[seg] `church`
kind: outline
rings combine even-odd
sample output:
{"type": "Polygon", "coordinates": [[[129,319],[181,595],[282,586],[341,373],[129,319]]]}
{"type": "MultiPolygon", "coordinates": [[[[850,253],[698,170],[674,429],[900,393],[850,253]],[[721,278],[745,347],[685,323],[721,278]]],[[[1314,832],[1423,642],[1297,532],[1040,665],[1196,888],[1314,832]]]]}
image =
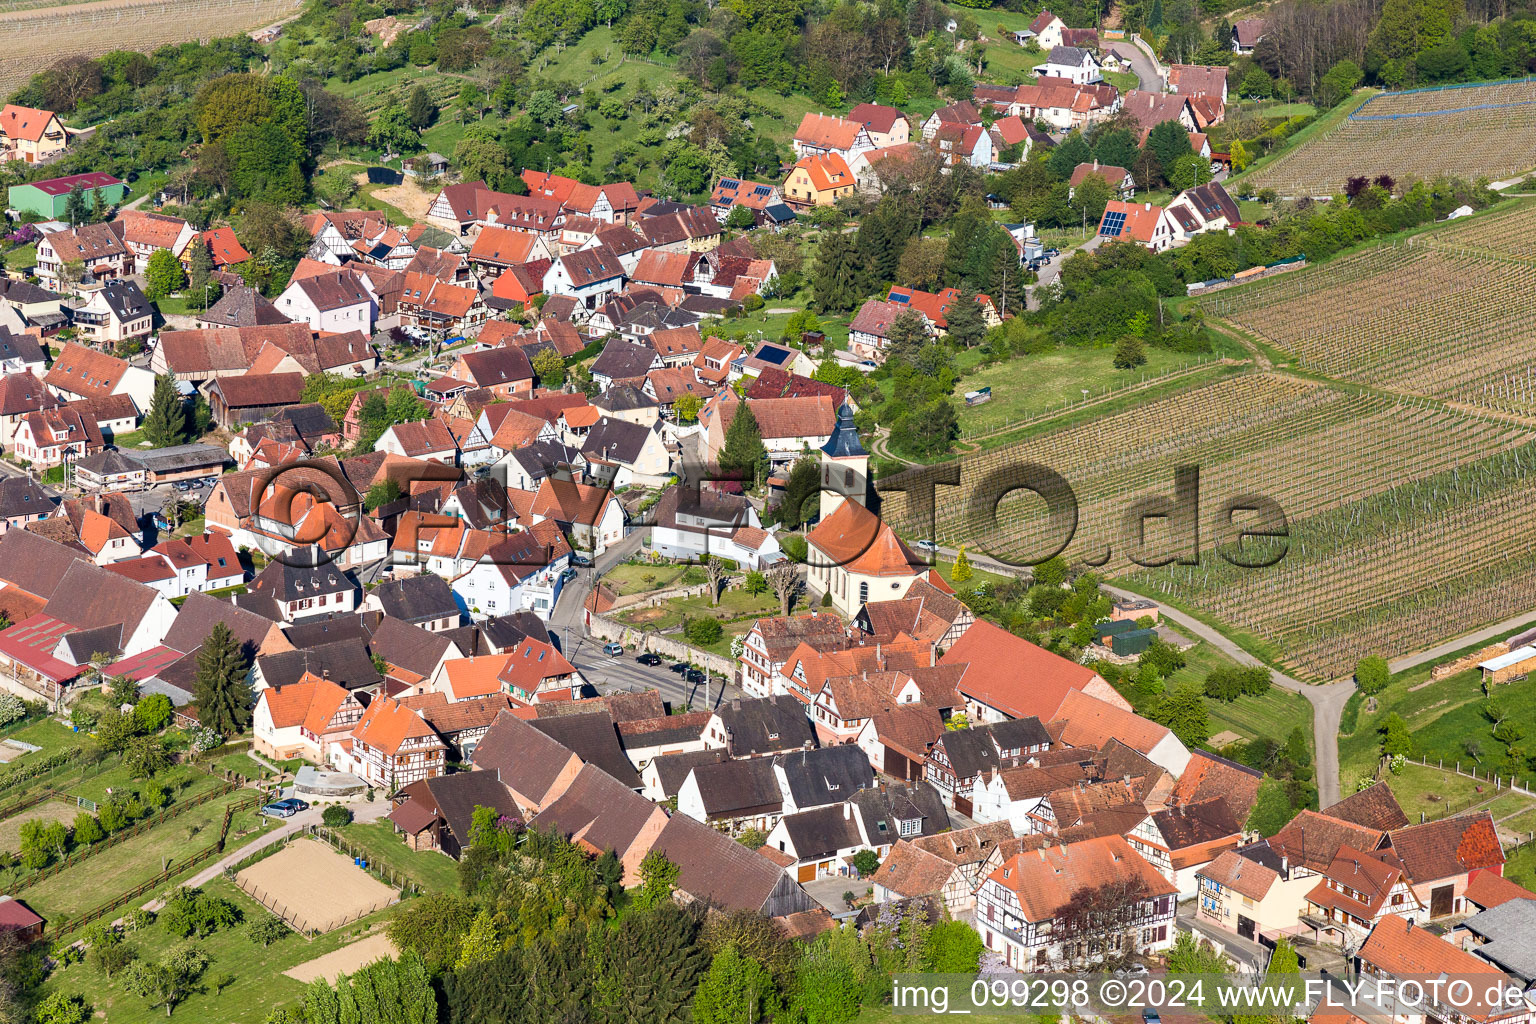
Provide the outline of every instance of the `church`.
{"type": "Polygon", "coordinates": [[[832,606],[844,619],[851,619],[864,603],[903,599],[915,581],[928,580],[947,592],[951,589],[869,508],[868,453],[862,448],[854,422],[852,409],[845,403],[839,411],[836,427],[821,451],[820,522],[808,533],[807,585],[815,601],[830,593],[832,606]]]}

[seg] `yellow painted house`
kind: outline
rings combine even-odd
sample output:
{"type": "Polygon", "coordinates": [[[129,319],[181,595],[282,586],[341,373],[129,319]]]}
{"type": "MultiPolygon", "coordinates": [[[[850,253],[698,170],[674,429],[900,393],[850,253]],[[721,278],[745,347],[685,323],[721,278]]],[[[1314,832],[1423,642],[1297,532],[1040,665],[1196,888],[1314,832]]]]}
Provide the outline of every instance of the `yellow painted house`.
{"type": "Polygon", "coordinates": [[[784,183],[783,194],[787,204],[797,208],[832,205],[838,198],[853,194],[856,184],[854,175],[841,155],[829,152],[807,157],[797,163],[784,183]]]}
{"type": "Polygon", "coordinates": [[[0,111],[0,160],[22,160],[28,163],[41,162],[64,150],[68,143],[67,133],[60,119],[51,111],[8,104],[0,111]]]}

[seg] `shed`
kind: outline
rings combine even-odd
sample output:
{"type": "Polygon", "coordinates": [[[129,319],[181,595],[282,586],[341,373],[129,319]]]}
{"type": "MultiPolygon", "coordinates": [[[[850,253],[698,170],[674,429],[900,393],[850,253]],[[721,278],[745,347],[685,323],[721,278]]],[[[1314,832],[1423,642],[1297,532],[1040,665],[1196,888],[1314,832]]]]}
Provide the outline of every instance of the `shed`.
{"type": "Polygon", "coordinates": [[[1148,628],[1119,632],[1110,637],[1110,648],[1116,655],[1137,655],[1146,651],[1153,640],[1157,638],[1156,630],[1148,628]]]}

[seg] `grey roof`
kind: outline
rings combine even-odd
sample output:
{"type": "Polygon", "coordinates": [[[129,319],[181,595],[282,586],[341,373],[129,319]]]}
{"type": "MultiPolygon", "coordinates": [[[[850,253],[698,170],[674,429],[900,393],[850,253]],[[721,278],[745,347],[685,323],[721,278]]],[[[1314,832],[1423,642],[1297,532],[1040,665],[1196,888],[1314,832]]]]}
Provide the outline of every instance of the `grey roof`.
{"type": "MultiPolygon", "coordinates": [[[[599,409],[609,413],[644,408],[654,408],[659,406],[658,402],[637,388],[626,385],[616,385],[594,399],[591,404],[599,409]]],[[[654,350],[647,347],[645,350],[654,354],[654,350]]]]}
{"type": "Polygon", "coordinates": [[[645,345],[633,344],[616,337],[608,342],[591,367],[591,373],[617,380],[644,377],[650,369],[660,365],[660,358],[655,349],[645,345]]]}
{"type": "Polygon", "coordinates": [[[773,760],[775,767],[783,773],[783,781],[796,806],[803,809],[848,800],[859,790],[874,785],[873,769],[863,750],[855,745],[839,745],[778,755],[773,760]]]}
{"type": "Polygon", "coordinates": [[[771,695],[767,697],[733,700],[716,708],[715,714],[720,719],[727,738],[728,747],[733,757],[773,753],[798,749],[815,743],[815,736],[802,704],[790,696],[771,695]]]}
{"type": "Polygon", "coordinates": [[[449,638],[396,618],[385,617],[376,625],[369,642],[370,651],[394,665],[425,677],[432,673],[453,643],[449,638]]]}
{"type": "Polygon", "coordinates": [[[122,453],[128,458],[151,472],[161,473],[181,471],[206,467],[219,467],[231,460],[228,451],[217,445],[194,443],[149,450],[129,450],[122,453]]]}
{"type": "Polygon", "coordinates": [[[865,845],[861,836],[858,823],[851,814],[852,806],[842,803],[836,803],[790,814],[784,816],[782,823],[794,848],[795,853],[800,860],[817,860],[834,855],[841,849],[861,847],[865,845]]]}
{"type": "Polygon", "coordinates": [[[429,573],[400,577],[377,586],[370,595],[379,601],[387,617],[415,624],[450,618],[457,622],[460,615],[460,609],[448,584],[441,576],[429,573]]]}
{"type": "Polygon", "coordinates": [[[553,468],[562,465],[572,465],[581,457],[581,451],[557,441],[547,439],[538,441],[509,453],[529,477],[535,480],[540,480],[549,475],[553,468]]]}
{"type": "Polygon", "coordinates": [[[1079,47],[1061,45],[1052,48],[1048,57],[1048,62],[1053,64],[1080,66],[1086,56],[1091,59],[1090,51],[1079,47]]]}
{"type": "Polygon", "coordinates": [[[346,639],[357,639],[367,643],[371,638],[371,631],[363,616],[357,613],[336,612],[323,615],[307,617],[289,625],[283,626],[283,633],[295,649],[306,649],[346,639]]]}
{"type": "Polygon", "coordinates": [[[463,848],[470,844],[469,830],[476,806],[489,807],[508,817],[518,817],[519,810],[508,788],[499,781],[495,773],[483,771],[459,772],[422,781],[443,819],[463,848]]]}
{"type": "Polygon", "coordinates": [[[894,783],[854,794],[850,801],[864,820],[866,833],[876,846],[900,839],[900,821],[920,821],[920,832],[905,838],[935,835],[950,829],[949,815],[937,790],[927,782],[919,781],[910,784],[894,783]]]}
{"type": "Polygon", "coordinates": [[[376,685],[382,681],[362,640],[349,638],[303,650],[290,651],[259,657],[257,663],[262,677],[269,686],[280,686],[296,682],[307,672],[323,679],[327,678],[350,691],[376,685]]]}
{"type": "Polygon", "coordinates": [[[332,418],[319,403],[302,403],[279,410],[270,417],[273,422],[290,424],[300,437],[307,439],[338,432],[338,427],[332,418]]]}
{"type": "Polygon", "coordinates": [[[270,594],[249,592],[232,595],[224,601],[242,610],[250,612],[273,623],[280,623],[283,619],[280,607],[270,594]]]}
{"type": "Polygon", "coordinates": [[[218,301],[198,318],[205,322],[230,327],[270,326],[290,322],[275,306],[255,289],[247,286],[239,286],[225,291],[218,301]]]}
{"type": "Polygon", "coordinates": [[[772,761],[766,758],[745,758],[695,766],[691,771],[707,816],[713,818],[732,818],[776,812],[782,807],[782,794],[775,776],[772,761]]]}
{"type": "Polygon", "coordinates": [[[121,625],[124,635],[131,636],[159,595],[159,591],[85,561],[72,561],[57,583],[43,610],[45,614],[82,629],[92,629],[100,626],[121,625]]]}
{"type": "Polygon", "coordinates": [[[524,639],[530,637],[541,642],[552,643],[551,636],[545,623],[532,611],[520,611],[485,620],[478,624],[482,635],[494,646],[501,649],[513,648],[524,639]]]}
{"type": "Polygon", "coordinates": [[[983,727],[948,731],[937,741],[936,746],[942,744],[944,753],[957,780],[964,781],[999,765],[997,750],[989,733],[983,727]]]}
{"type": "Polygon", "coordinates": [[[116,658],[122,655],[123,628],[121,624],[112,624],[89,629],[83,629],[66,635],[63,639],[63,646],[71,661],[77,665],[85,665],[94,654],[102,652],[109,654],[116,658]]]}
{"type": "Polygon", "coordinates": [[[642,785],[632,763],[621,747],[613,717],[606,710],[581,714],[536,719],[530,724],[579,756],[583,761],[600,769],[632,790],[638,790],[642,785]]]}
{"type": "Polygon", "coordinates": [[[832,457],[854,457],[867,455],[860,442],[857,429],[854,425],[854,412],[845,401],[839,409],[837,423],[833,433],[828,442],[822,447],[821,451],[832,457]]]}
{"type": "Polygon", "coordinates": [[[150,316],[152,311],[148,300],[135,282],[126,279],[108,280],[103,286],[100,294],[119,321],[129,321],[150,316]]]}
{"type": "Polygon", "coordinates": [[[0,277],[0,298],[21,305],[29,305],[61,300],[63,296],[23,280],[0,277]]]}
{"type": "Polygon", "coordinates": [[[650,763],[654,767],[663,795],[669,798],[675,797],[683,782],[695,767],[722,763],[729,759],[727,752],[721,749],[700,750],[658,755],[650,763]]]}
{"type": "Polygon", "coordinates": [[[30,334],[11,334],[7,328],[0,327],[0,360],[19,359],[25,363],[40,363],[46,361],[37,336],[30,334]]]}
{"type": "Polygon", "coordinates": [[[639,457],[647,441],[652,433],[651,429],[627,420],[604,416],[593,425],[583,444],[582,453],[589,460],[596,459],[627,464],[633,464],[639,457]]]}
{"type": "Polygon", "coordinates": [[[251,591],[267,594],[277,601],[291,601],[353,590],[353,581],[341,570],[332,565],[312,567],[290,565],[284,562],[272,561],[256,578],[251,585],[251,591]]]}
{"type": "Polygon", "coordinates": [[[75,468],[100,477],[127,473],[143,472],[144,468],[142,464],[115,449],[103,449],[103,450],[76,462],[75,468]]]}
{"type": "Polygon", "coordinates": [[[1470,948],[1473,954],[1491,962],[1528,983],[1536,979],[1536,899],[1515,899],[1473,915],[1462,922],[1462,926],[1476,935],[1488,940],[1485,944],[1470,948]]]}
{"type": "Polygon", "coordinates": [[[58,497],[28,477],[6,477],[0,480],[0,519],[50,513],[57,505],[58,497]]]}
{"type": "Polygon", "coordinates": [[[770,897],[780,885],[792,884],[775,864],[727,836],[685,815],[677,814],[670,818],[651,848],[661,852],[680,869],[675,887],[697,900],[727,910],[745,910],[758,913],[767,911],[770,897]]]}
{"type": "Polygon", "coordinates": [[[1025,718],[1009,720],[992,724],[976,731],[990,734],[995,748],[999,750],[1026,749],[1032,746],[1049,745],[1051,741],[1050,735],[1038,717],[1030,716],[1025,718]]]}

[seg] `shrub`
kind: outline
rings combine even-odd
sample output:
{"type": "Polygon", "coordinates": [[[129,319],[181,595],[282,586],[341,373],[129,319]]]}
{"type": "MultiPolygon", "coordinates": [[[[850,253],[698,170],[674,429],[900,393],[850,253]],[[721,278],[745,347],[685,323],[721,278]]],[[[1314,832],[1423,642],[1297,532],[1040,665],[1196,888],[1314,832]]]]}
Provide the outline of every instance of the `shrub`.
{"type": "Polygon", "coordinates": [[[1390,671],[1386,660],[1379,656],[1370,656],[1358,660],[1355,671],[1355,680],[1360,691],[1368,696],[1379,694],[1385,689],[1390,680],[1390,671]]]}
{"type": "Polygon", "coordinates": [[[696,645],[705,646],[719,641],[723,634],[723,628],[720,622],[713,618],[698,617],[690,620],[686,628],[686,633],[690,642],[696,645]]]}
{"type": "Polygon", "coordinates": [[[353,820],[353,814],[348,808],[338,805],[333,805],[325,808],[322,814],[322,821],[329,828],[339,828],[348,824],[353,820]]]}

